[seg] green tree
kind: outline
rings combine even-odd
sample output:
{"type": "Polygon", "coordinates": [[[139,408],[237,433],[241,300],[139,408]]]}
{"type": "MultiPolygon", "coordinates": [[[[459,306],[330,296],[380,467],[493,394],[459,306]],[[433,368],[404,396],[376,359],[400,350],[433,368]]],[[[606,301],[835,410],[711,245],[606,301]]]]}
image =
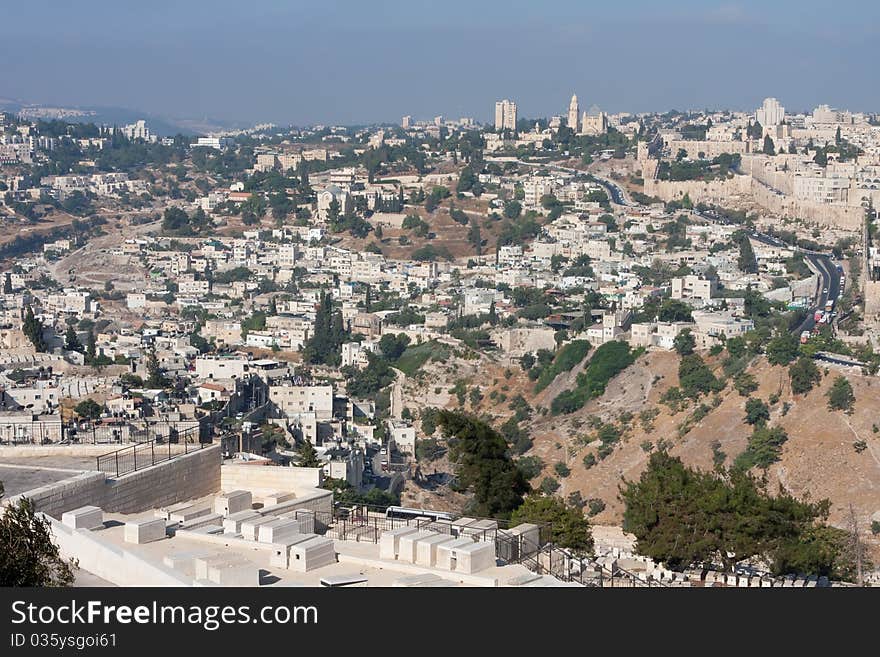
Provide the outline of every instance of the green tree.
{"type": "Polygon", "coordinates": [[[6,271],[4,279],[3,290],[3,294],[13,294],[13,287],[11,277],[11,273],[6,271]]]}
{"type": "Polygon", "coordinates": [[[94,333],[90,330],[87,336],[86,348],[84,362],[90,365],[94,363],[97,357],[96,340],[94,333]]]}
{"type": "Polygon", "coordinates": [[[75,413],[80,417],[88,419],[98,419],[103,411],[103,407],[92,399],[88,398],[77,404],[74,408],[75,413]]]}
{"type": "Polygon", "coordinates": [[[550,526],[550,541],[556,546],[568,549],[579,555],[585,556],[592,553],[594,545],[590,524],[577,506],[567,504],[557,497],[533,494],[527,496],[522,505],[511,513],[511,525],[527,523],[550,526]]]}
{"type": "Polygon", "coordinates": [[[767,358],[770,363],[774,365],[787,365],[797,358],[800,345],[797,337],[786,331],[779,334],[768,342],[766,349],[767,358]]]}
{"type": "Polygon", "coordinates": [[[322,465],[317,455],[315,448],[309,440],[303,440],[302,445],[298,448],[299,460],[297,464],[300,467],[316,468],[322,465]]]}
{"type": "MultiPolygon", "coordinates": [[[[765,559],[776,565],[779,572],[790,572],[780,559],[787,551],[803,542],[826,519],[830,504],[826,499],[814,504],[802,501],[782,492],[775,497],[769,496],[762,485],[743,471],[733,470],[726,473],[708,473],[684,466],[680,459],[660,450],[652,454],[638,482],[626,482],[621,489],[621,497],[625,503],[624,529],[636,535],[636,550],[677,570],[692,566],[703,567],[719,561],[729,573],[738,562],[753,558],[765,559]]],[[[816,559],[807,574],[815,573],[839,556],[833,553],[824,560],[816,559]]]]}
{"type": "Polygon", "coordinates": [[[145,383],[148,388],[158,389],[170,387],[170,381],[164,375],[154,351],[151,351],[147,356],[145,364],[147,369],[148,377],[145,383]]]}
{"type": "MultiPolygon", "coordinates": [[[[74,560],[63,560],[58,547],[53,541],[51,525],[48,519],[38,514],[31,499],[23,497],[3,508],[0,517],[0,587],[66,587],[73,584],[78,563],[74,560]]],[[[0,498],[5,491],[0,483],[0,498]]]]}
{"type": "Polygon", "coordinates": [[[47,347],[43,336],[44,328],[42,321],[35,317],[32,307],[28,305],[25,311],[25,318],[22,325],[22,330],[25,335],[30,341],[37,352],[44,352],[47,347]]]}
{"type": "Polygon", "coordinates": [[[451,462],[455,464],[457,490],[473,492],[473,497],[464,509],[466,513],[480,516],[506,518],[523,503],[523,494],[529,491],[529,484],[509,456],[507,443],[501,435],[486,423],[454,411],[439,410],[436,417],[437,424],[448,438],[451,462]]]}
{"type": "Polygon", "coordinates": [[[667,299],[661,303],[658,313],[658,320],[664,322],[689,322],[693,320],[691,307],[679,300],[667,299]]]}
{"type": "Polygon", "coordinates": [[[67,328],[65,335],[65,349],[69,351],[83,352],[83,346],[79,339],[75,329],[71,324],[67,328]]]}
{"type": "Polygon", "coordinates": [[[743,232],[739,238],[739,251],[738,266],[740,270],[746,273],[758,273],[758,267],[757,262],[750,240],[746,234],[743,232]]]}
{"type": "Polygon", "coordinates": [[[690,329],[684,329],[674,338],[674,348],[679,355],[686,356],[694,353],[696,341],[690,329]]]}
{"type": "Polygon", "coordinates": [[[793,364],[789,368],[792,392],[795,394],[804,394],[808,392],[817,384],[821,381],[821,374],[813,361],[808,357],[802,356],[793,364]]]}
{"type": "Polygon", "coordinates": [[[749,398],[746,403],[745,408],[745,421],[751,425],[765,424],[770,420],[769,408],[763,400],[756,398],[749,398]]]}
{"type": "Polygon", "coordinates": [[[379,347],[384,357],[393,362],[402,356],[410,342],[410,338],[406,334],[402,333],[395,335],[391,333],[387,333],[382,335],[379,341],[379,347]]]}
{"type": "Polygon", "coordinates": [[[841,410],[848,413],[852,412],[855,402],[855,398],[851,384],[844,376],[837,376],[827,393],[828,401],[828,408],[831,410],[841,410]]]}
{"type": "Polygon", "coordinates": [[[718,390],[719,383],[712,372],[699,355],[691,354],[681,358],[679,365],[679,386],[687,397],[697,397],[703,394],[718,390]]]}
{"type": "Polygon", "coordinates": [[[763,153],[767,155],[776,155],[775,150],[774,143],[772,139],[769,135],[765,135],[763,143],[763,153]]]}

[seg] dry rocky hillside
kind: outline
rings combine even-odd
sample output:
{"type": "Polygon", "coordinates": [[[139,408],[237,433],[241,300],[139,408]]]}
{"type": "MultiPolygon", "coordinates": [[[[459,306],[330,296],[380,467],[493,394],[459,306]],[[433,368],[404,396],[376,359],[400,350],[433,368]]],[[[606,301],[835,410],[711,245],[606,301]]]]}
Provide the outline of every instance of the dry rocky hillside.
{"type": "MultiPolygon", "coordinates": [[[[478,385],[483,398],[474,406],[468,393],[463,409],[492,418],[496,428],[513,414],[507,402],[520,393],[535,410],[531,419],[521,424],[534,441],[526,456],[539,456],[544,464],[543,472],[531,481],[537,488],[545,477],[553,477],[561,484],[556,494],[566,497],[577,490],[584,500],[600,498],[606,507],[592,519],[598,524],[620,524],[623,510],[617,491],[623,479],[638,479],[652,451],[663,445],[687,464],[710,470],[721,460],[728,466],[745,450],[753,428],[744,421],[746,397],[740,395],[729,381],[724,390],[674,413],[661,399],[665,391],[678,384],[679,356],[673,352],[648,352],[610,381],[604,394],[573,414],[555,416],[539,409],[548,408],[554,397],[571,386],[585,362],[562,374],[539,394],[521,368],[483,355],[477,361],[454,358],[445,363],[427,363],[419,379],[409,381],[404,389],[404,403],[413,410],[432,406],[458,408],[458,398],[448,390],[458,381],[465,381],[469,391],[478,385]],[[594,438],[599,421],[614,424],[622,435],[609,454],[588,468],[583,461],[588,454],[596,455],[600,442],[594,438]],[[702,402],[708,412],[696,422],[690,418],[702,402]],[[571,474],[563,477],[554,470],[557,463],[565,463],[571,474]]],[[[880,519],[880,379],[851,372],[844,373],[852,386],[856,400],[852,414],[828,410],[826,393],[839,370],[825,370],[821,383],[806,395],[793,395],[786,367],[771,366],[763,356],[753,360],[747,371],[755,377],[759,388],[750,394],[767,402],[777,395],[779,400],[770,405],[770,426],[780,426],[789,434],[778,460],[767,469],[768,489],[775,492],[780,486],[799,497],[831,500],[830,522],[845,528],[852,504],[866,540],[871,544],[877,562],[880,551],[880,541],[870,533],[871,518],[880,519]],[[853,444],[862,442],[866,447],[858,449],[853,444]]],[[[459,495],[452,496],[438,475],[430,487],[408,482],[404,500],[451,509],[465,500],[459,495]]],[[[444,458],[421,464],[421,474],[450,472],[450,464],[444,458]]],[[[719,376],[723,356],[702,355],[719,376]]]]}

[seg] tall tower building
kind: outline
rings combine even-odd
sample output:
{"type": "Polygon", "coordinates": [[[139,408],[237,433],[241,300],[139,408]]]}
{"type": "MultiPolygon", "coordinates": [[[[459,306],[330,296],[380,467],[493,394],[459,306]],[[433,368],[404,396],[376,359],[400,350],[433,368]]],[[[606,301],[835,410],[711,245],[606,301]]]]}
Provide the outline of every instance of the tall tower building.
{"type": "Polygon", "coordinates": [[[405,129],[409,129],[411,126],[412,121],[412,117],[410,115],[402,116],[401,127],[405,129]]]}
{"type": "Polygon", "coordinates": [[[574,94],[571,99],[569,106],[567,125],[574,133],[578,132],[579,105],[577,96],[574,94]]]}
{"type": "Polygon", "coordinates": [[[762,107],[756,110],[755,116],[757,121],[764,127],[771,126],[776,126],[782,124],[785,116],[785,108],[774,98],[766,98],[763,102],[762,107]]]}
{"type": "Polygon", "coordinates": [[[506,100],[497,101],[495,105],[495,130],[508,130],[515,131],[517,120],[517,108],[515,102],[505,99],[506,100]]]}

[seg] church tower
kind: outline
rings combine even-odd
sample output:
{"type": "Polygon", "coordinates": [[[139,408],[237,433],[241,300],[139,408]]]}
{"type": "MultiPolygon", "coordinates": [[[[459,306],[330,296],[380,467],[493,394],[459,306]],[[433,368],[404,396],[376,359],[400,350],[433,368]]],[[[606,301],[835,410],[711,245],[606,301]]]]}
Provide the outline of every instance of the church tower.
{"type": "Polygon", "coordinates": [[[578,133],[579,106],[576,94],[571,97],[568,113],[568,120],[567,125],[574,133],[578,133]]]}

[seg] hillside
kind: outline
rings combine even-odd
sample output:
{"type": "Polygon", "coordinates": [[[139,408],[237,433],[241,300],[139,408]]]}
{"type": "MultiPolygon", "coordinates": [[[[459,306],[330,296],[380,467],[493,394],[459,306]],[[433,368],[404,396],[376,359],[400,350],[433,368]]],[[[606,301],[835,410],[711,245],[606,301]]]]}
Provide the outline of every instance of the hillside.
{"type": "MultiPolygon", "coordinates": [[[[474,406],[468,393],[463,408],[490,417],[498,427],[513,414],[507,402],[520,393],[537,412],[521,425],[535,443],[525,455],[539,457],[544,463],[543,472],[531,480],[537,488],[545,477],[554,477],[560,485],[556,493],[564,498],[577,491],[584,500],[600,498],[606,507],[592,521],[612,526],[621,522],[623,509],[617,494],[622,479],[638,479],[651,453],[661,443],[687,464],[710,470],[718,460],[728,466],[745,450],[753,428],[744,421],[746,399],[729,382],[718,395],[710,395],[675,413],[661,399],[666,390],[678,384],[679,356],[673,352],[647,353],[609,383],[605,393],[574,413],[556,416],[542,412],[561,391],[571,386],[585,362],[564,373],[536,396],[534,386],[517,363],[510,366],[483,356],[478,360],[429,364],[421,382],[411,381],[404,392],[405,402],[414,409],[427,406],[458,407],[457,397],[447,391],[457,381],[465,381],[468,390],[478,386],[483,398],[474,406]],[[597,457],[601,443],[596,437],[602,423],[611,424],[621,435],[605,458],[597,457]],[[571,473],[563,478],[553,470],[558,461],[566,464],[571,473]],[[588,468],[583,459],[591,453],[597,462],[588,468]],[[701,402],[707,407],[691,418],[701,402]]],[[[843,527],[847,525],[851,503],[876,560],[880,555],[880,538],[870,534],[871,517],[880,510],[880,380],[856,373],[843,373],[852,385],[856,400],[852,415],[828,410],[826,393],[839,370],[825,371],[820,384],[806,395],[792,395],[787,368],[771,366],[762,355],[753,360],[747,371],[755,377],[759,387],[750,395],[766,401],[770,408],[770,426],[780,426],[789,434],[777,461],[767,469],[769,491],[781,487],[800,497],[831,499],[830,523],[843,527]],[[852,445],[862,440],[867,447],[860,452],[852,445]],[[777,395],[779,400],[769,405],[770,398],[777,395]]],[[[442,472],[450,467],[445,461],[423,464],[423,472],[442,472]]],[[[703,354],[706,361],[720,377],[723,355],[713,358],[703,354]]],[[[434,490],[418,490],[418,499],[427,507],[439,486],[434,490]]],[[[414,494],[415,484],[408,483],[408,493],[414,494]]]]}

